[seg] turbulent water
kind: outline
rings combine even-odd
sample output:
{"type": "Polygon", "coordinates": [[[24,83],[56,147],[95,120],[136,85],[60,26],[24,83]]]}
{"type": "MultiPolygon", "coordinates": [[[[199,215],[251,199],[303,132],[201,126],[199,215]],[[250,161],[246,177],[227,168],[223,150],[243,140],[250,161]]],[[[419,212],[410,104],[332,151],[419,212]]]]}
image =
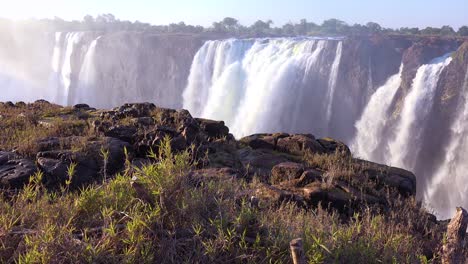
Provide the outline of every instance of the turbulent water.
{"type": "Polygon", "coordinates": [[[53,96],[53,101],[63,105],[69,105],[69,97],[73,75],[72,77],[73,70],[72,57],[83,35],[81,32],[73,32],[64,34],[60,33],[56,33],[56,41],[54,49],[54,53],[52,59],[52,64],[51,83],[50,82],[51,89],[56,92],[53,96]]]}
{"type": "Polygon", "coordinates": [[[352,144],[351,148],[362,158],[379,162],[383,162],[382,152],[376,149],[380,147],[386,149],[388,147],[381,143],[385,137],[385,129],[391,114],[390,109],[391,104],[401,84],[401,75],[404,67],[402,64],[398,73],[390,77],[384,85],[378,88],[369,101],[360,119],[356,123],[356,128],[358,132],[352,144]]]}
{"type": "Polygon", "coordinates": [[[399,122],[394,132],[396,136],[389,144],[389,156],[387,160],[392,165],[411,169],[415,168],[415,157],[417,157],[423,142],[421,142],[422,134],[426,126],[432,104],[439,77],[443,69],[452,61],[450,54],[443,57],[433,60],[430,64],[424,65],[419,68],[413,81],[413,84],[409,93],[405,99],[399,122]]]}
{"type": "MultiPolygon", "coordinates": [[[[398,118],[389,125],[392,120],[392,115],[389,111],[391,104],[394,103],[395,95],[401,83],[401,73],[404,66],[400,67],[400,73],[390,78],[385,85],[379,88],[371,98],[361,118],[356,124],[357,132],[352,148],[359,157],[415,171],[423,142],[423,134],[427,126],[430,111],[433,104],[435,93],[440,75],[445,67],[452,61],[452,57],[448,54],[419,67],[409,92],[405,97],[398,118]]],[[[434,183],[425,196],[425,201],[441,215],[448,216],[455,206],[467,201],[451,194],[449,199],[444,200],[444,204],[440,204],[439,198],[433,195],[435,189],[439,189],[439,183],[434,183]]],[[[454,166],[458,169],[464,167],[459,163],[453,162],[453,155],[465,154],[454,147],[449,151],[447,165],[442,165],[440,175],[447,175],[450,169],[446,166],[454,166]]],[[[462,122],[458,119],[452,130],[459,131],[457,123],[462,122]]],[[[453,145],[458,145],[461,138],[455,137],[453,145]]],[[[437,172],[434,181],[444,176],[437,177],[437,172]]],[[[461,187],[461,191],[466,191],[466,187],[461,187]]],[[[450,184],[452,189],[457,187],[450,184]]],[[[467,186],[465,183],[458,186],[467,186]]],[[[444,191],[449,192],[448,187],[444,191]]]]}
{"type": "Polygon", "coordinates": [[[97,99],[94,95],[94,92],[96,88],[97,77],[96,74],[97,72],[95,63],[95,59],[96,47],[100,38],[99,37],[92,41],[87,50],[82,66],[80,70],[77,88],[74,97],[70,98],[70,103],[75,104],[82,102],[86,102],[91,105],[96,105],[99,103],[97,99]]]}
{"type": "Polygon", "coordinates": [[[451,127],[451,140],[446,150],[446,154],[445,159],[433,178],[424,194],[426,201],[429,201],[430,206],[436,209],[438,213],[444,216],[449,216],[453,210],[454,207],[462,205],[468,205],[468,199],[467,195],[468,191],[467,177],[468,165],[465,160],[468,156],[468,70],[467,70],[462,90],[460,103],[457,109],[457,114],[454,122],[451,127]]]}
{"type": "Polygon", "coordinates": [[[279,131],[294,132],[315,132],[322,133],[328,129],[342,50],[342,40],[318,39],[308,39],[267,39],[208,41],[199,51],[194,58],[187,88],[183,95],[184,102],[182,106],[197,116],[214,119],[224,120],[231,129],[235,136],[239,137],[258,132],[275,132],[279,131]],[[307,120],[312,112],[321,116],[323,120],[316,120],[315,127],[307,120]],[[330,59],[329,52],[332,48],[334,56],[330,59]]]}

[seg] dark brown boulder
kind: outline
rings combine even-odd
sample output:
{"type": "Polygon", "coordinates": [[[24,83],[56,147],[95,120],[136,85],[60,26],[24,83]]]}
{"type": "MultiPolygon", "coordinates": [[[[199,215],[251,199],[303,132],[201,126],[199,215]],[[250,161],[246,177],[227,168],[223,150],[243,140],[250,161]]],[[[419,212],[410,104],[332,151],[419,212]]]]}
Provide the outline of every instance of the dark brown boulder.
{"type": "Polygon", "coordinates": [[[239,159],[248,173],[252,175],[256,174],[263,177],[269,177],[272,169],[274,166],[281,163],[290,161],[289,159],[282,155],[277,154],[272,151],[263,149],[252,150],[252,149],[245,148],[237,151],[239,159]]]}
{"type": "Polygon", "coordinates": [[[289,181],[300,178],[302,174],[304,171],[304,167],[302,164],[291,162],[284,162],[274,166],[271,172],[271,183],[273,184],[277,184],[285,181],[289,181]]]}
{"type": "Polygon", "coordinates": [[[331,138],[324,138],[316,140],[324,147],[326,153],[332,154],[337,152],[342,153],[343,153],[348,156],[351,156],[351,152],[348,146],[342,142],[331,138]]]}
{"type": "Polygon", "coordinates": [[[244,137],[245,138],[240,139],[240,142],[245,144],[254,149],[276,149],[278,140],[282,138],[289,137],[289,134],[283,133],[277,133],[273,134],[256,134],[244,137]]]}
{"type": "Polygon", "coordinates": [[[387,186],[395,190],[400,194],[404,196],[414,196],[416,193],[416,176],[412,172],[402,169],[388,166],[366,161],[360,160],[355,160],[362,168],[362,173],[367,176],[372,180],[376,180],[378,184],[382,185],[387,186]]]}
{"type": "Polygon", "coordinates": [[[350,194],[341,189],[336,187],[324,188],[320,182],[316,182],[303,188],[303,192],[304,198],[309,206],[316,207],[320,205],[325,208],[330,207],[336,209],[342,213],[347,211],[347,208],[350,208],[353,198],[350,194]]]}
{"type": "Polygon", "coordinates": [[[199,124],[201,129],[208,137],[213,138],[218,138],[227,137],[229,133],[229,128],[225,125],[224,121],[217,121],[198,118],[196,118],[199,124]]]}
{"type": "MultiPolygon", "coordinates": [[[[44,172],[44,182],[49,187],[57,187],[65,182],[65,180],[69,178],[68,171],[72,163],[76,164],[75,170],[72,179],[72,187],[78,187],[101,179],[104,177],[110,177],[123,169],[125,162],[125,158],[124,148],[126,148],[130,159],[132,158],[132,148],[130,144],[115,138],[107,137],[103,138],[89,139],[81,138],[83,145],[81,151],[72,151],[69,149],[60,149],[44,151],[37,154],[37,159],[40,170],[44,172]]],[[[70,138],[65,138],[61,141],[70,141],[70,138]]],[[[79,137],[74,137],[73,140],[79,140],[79,137]]]]}
{"type": "Polygon", "coordinates": [[[317,170],[313,169],[306,169],[302,174],[295,184],[295,187],[303,187],[316,181],[321,181],[323,173],[317,170]]]}
{"type": "Polygon", "coordinates": [[[126,142],[133,143],[135,140],[135,135],[137,132],[137,128],[133,126],[114,126],[104,133],[105,136],[119,139],[126,142]]]}
{"type": "Polygon", "coordinates": [[[309,151],[312,153],[324,153],[325,151],[322,145],[315,140],[314,136],[307,134],[301,135],[303,134],[296,134],[298,135],[293,135],[286,137],[278,139],[277,146],[277,150],[281,151],[295,155],[302,155],[309,151]]]}
{"type": "Polygon", "coordinates": [[[125,104],[119,107],[114,109],[115,113],[115,115],[119,118],[132,117],[134,118],[146,116],[150,116],[152,111],[157,108],[156,107],[153,103],[133,103],[131,104],[125,104]]]}
{"type": "Polygon", "coordinates": [[[7,153],[3,152],[3,156],[0,152],[0,186],[3,188],[10,188],[14,189],[21,188],[29,182],[30,177],[34,175],[37,171],[37,167],[33,161],[28,159],[14,159],[15,157],[7,153]]]}

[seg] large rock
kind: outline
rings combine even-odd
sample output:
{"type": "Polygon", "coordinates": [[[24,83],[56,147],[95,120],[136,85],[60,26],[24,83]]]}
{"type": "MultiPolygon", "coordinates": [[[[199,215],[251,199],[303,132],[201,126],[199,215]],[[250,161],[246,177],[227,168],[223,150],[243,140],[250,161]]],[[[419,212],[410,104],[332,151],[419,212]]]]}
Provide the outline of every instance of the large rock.
{"type": "Polygon", "coordinates": [[[6,188],[21,188],[25,184],[29,182],[29,178],[37,172],[37,168],[35,164],[32,160],[26,159],[21,159],[17,157],[14,153],[8,152],[0,152],[0,183],[1,187],[6,188]]]}
{"type": "Polygon", "coordinates": [[[279,154],[272,151],[261,149],[254,150],[247,148],[238,150],[238,154],[239,158],[247,172],[252,175],[256,174],[265,178],[269,178],[272,168],[276,165],[281,163],[291,161],[284,156],[279,154]]]}
{"type": "Polygon", "coordinates": [[[337,152],[342,153],[349,156],[351,155],[351,152],[348,146],[342,142],[339,141],[331,138],[323,138],[317,140],[320,145],[324,148],[326,153],[332,154],[337,152]]]}
{"type": "Polygon", "coordinates": [[[324,147],[319,143],[315,139],[313,135],[307,134],[301,135],[303,134],[299,134],[281,138],[279,138],[277,144],[277,150],[281,151],[296,155],[302,155],[309,151],[312,153],[324,153],[325,151],[324,147]]]}
{"type": "Polygon", "coordinates": [[[157,107],[154,104],[150,103],[134,103],[130,104],[125,104],[113,110],[116,112],[116,116],[120,118],[130,117],[137,118],[137,117],[150,116],[151,112],[157,107]]]}
{"type": "Polygon", "coordinates": [[[256,134],[245,137],[239,140],[241,142],[247,145],[253,149],[276,149],[277,142],[279,138],[282,138],[290,136],[287,134],[281,133],[277,133],[279,134],[256,134]]]}
{"type": "Polygon", "coordinates": [[[416,176],[412,172],[402,169],[379,164],[362,160],[355,160],[361,166],[363,174],[367,175],[369,179],[377,181],[378,184],[382,185],[387,186],[395,190],[400,194],[404,196],[414,196],[416,193],[416,176]]]}
{"type": "Polygon", "coordinates": [[[208,136],[208,137],[215,138],[227,137],[229,134],[229,128],[225,125],[224,121],[217,121],[198,118],[195,120],[199,121],[200,127],[208,136]]]}
{"type": "Polygon", "coordinates": [[[123,169],[125,162],[125,155],[124,148],[126,148],[130,160],[132,157],[132,148],[130,144],[115,138],[105,137],[104,138],[88,139],[82,139],[86,143],[80,151],[75,151],[59,149],[40,152],[37,155],[37,160],[39,167],[44,173],[44,181],[47,186],[54,187],[63,184],[68,177],[68,170],[73,162],[76,164],[75,170],[72,179],[72,186],[78,187],[103,178],[104,176],[109,177],[119,172],[123,169]],[[106,161],[104,158],[104,153],[108,153],[106,161]]]}
{"type": "Polygon", "coordinates": [[[126,142],[133,143],[134,141],[134,137],[137,132],[137,131],[136,127],[132,126],[114,126],[104,133],[106,137],[111,137],[119,139],[126,142]]]}
{"type": "Polygon", "coordinates": [[[302,164],[291,162],[285,162],[274,166],[271,172],[271,183],[273,184],[277,184],[285,181],[289,181],[300,178],[302,174],[304,171],[304,167],[302,164]]]}

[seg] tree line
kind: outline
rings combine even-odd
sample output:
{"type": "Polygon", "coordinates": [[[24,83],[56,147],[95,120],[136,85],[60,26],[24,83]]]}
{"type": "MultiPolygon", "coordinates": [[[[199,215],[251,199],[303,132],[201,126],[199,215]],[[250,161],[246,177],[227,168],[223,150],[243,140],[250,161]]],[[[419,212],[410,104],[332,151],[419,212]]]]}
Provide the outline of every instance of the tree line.
{"type": "Polygon", "coordinates": [[[158,33],[214,33],[231,35],[236,36],[247,36],[251,35],[258,36],[281,36],[346,35],[353,35],[388,34],[419,35],[450,36],[468,36],[468,26],[463,26],[456,30],[450,26],[418,28],[416,27],[404,27],[396,29],[383,27],[377,23],[373,22],[369,22],[365,24],[355,24],[351,25],[339,19],[328,19],[319,24],[302,19],[297,23],[288,23],[282,26],[274,26],[273,20],[258,20],[249,26],[245,26],[239,23],[237,19],[231,17],[227,17],[220,21],[214,23],[209,27],[189,25],[184,22],[174,23],[167,25],[154,25],[137,21],[133,22],[125,20],[120,20],[111,14],[103,14],[96,17],[86,15],[82,20],[66,21],[57,17],[53,19],[46,19],[23,21],[27,23],[32,22],[40,27],[50,29],[56,31],[84,31],[88,30],[105,31],[134,31],[158,33]]]}

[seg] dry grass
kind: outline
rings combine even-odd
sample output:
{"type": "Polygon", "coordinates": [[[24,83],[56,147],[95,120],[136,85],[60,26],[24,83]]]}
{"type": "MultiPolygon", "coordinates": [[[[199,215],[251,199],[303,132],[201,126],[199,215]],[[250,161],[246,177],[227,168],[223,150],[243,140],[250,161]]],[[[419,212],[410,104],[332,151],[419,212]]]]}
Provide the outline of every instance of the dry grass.
{"type": "Polygon", "coordinates": [[[62,191],[51,193],[46,191],[40,183],[40,174],[36,176],[26,188],[11,198],[0,199],[0,262],[37,263],[285,263],[290,262],[289,241],[296,237],[304,237],[306,254],[310,263],[407,263],[424,262],[423,254],[427,248],[433,250],[440,245],[429,241],[440,241],[436,236],[435,229],[429,225],[422,210],[412,201],[401,201],[394,204],[391,213],[383,215],[374,215],[371,209],[355,215],[350,221],[343,223],[336,213],[320,209],[306,211],[288,203],[278,207],[266,205],[252,207],[246,202],[237,202],[236,194],[254,187],[241,180],[233,180],[228,183],[210,180],[194,184],[187,175],[193,167],[189,151],[173,155],[167,140],[160,149],[157,163],[150,164],[140,169],[131,169],[131,175],[120,175],[100,185],[94,185],[77,192],[69,192],[65,187],[62,191]],[[132,176],[136,176],[155,202],[152,206],[141,199],[130,186],[132,176]]]}
{"type": "Polygon", "coordinates": [[[38,151],[38,147],[37,143],[39,139],[50,137],[87,136],[92,134],[87,118],[89,118],[89,114],[81,112],[51,104],[31,104],[27,105],[21,105],[14,107],[0,105],[0,129],[2,132],[0,135],[0,150],[15,150],[18,154],[26,156],[34,156],[38,151]]]}

